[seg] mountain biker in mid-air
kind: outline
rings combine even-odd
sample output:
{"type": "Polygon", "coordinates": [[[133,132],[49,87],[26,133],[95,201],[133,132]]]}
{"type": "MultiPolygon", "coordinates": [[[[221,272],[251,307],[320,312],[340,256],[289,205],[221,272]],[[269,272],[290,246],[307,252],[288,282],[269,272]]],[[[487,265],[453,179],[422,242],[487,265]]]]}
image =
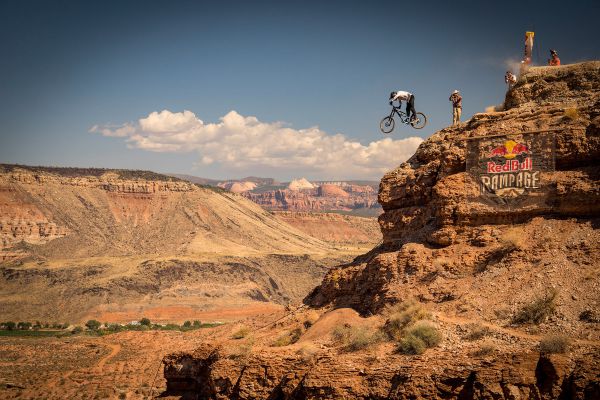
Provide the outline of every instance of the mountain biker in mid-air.
{"type": "Polygon", "coordinates": [[[390,93],[389,103],[391,106],[393,102],[397,100],[400,102],[399,107],[401,106],[401,102],[404,101],[406,102],[407,125],[411,121],[416,118],[416,112],[414,104],[414,96],[412,93],[405,91],[394,91],[390,93]]]}

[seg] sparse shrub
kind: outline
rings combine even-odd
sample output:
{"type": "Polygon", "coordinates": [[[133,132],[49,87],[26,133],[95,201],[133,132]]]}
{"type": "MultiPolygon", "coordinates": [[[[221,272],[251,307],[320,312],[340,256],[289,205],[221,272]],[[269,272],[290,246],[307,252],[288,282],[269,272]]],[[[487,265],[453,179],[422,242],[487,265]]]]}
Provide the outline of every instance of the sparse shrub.
{"type": "Polygon", "coordinates": [[[420,303],[413,299],[408,300],[393,306],[387,310],[388,315],[388,319],[382,329],[385,334],[392,340],[400,340],[406,327],[420,320],[426,319],[430,317],[429,313],[424,309],[420,303]]]}
{"type": "Polygon", "coordinates": [[[12,321],[9,321],[2,324],[6,327],[5,329],[10,331],[15,330],[15,329],[17,325],[16,323],[12,321]]]}
{"type": "Polygon", "coordinates": [[[197,320],[194,320],[193,323],[193,327],[196,328],[200,328],[202,324],[201,325],[201,321],[197,320]]]}
{"type": "Polygon", "coordinates": [[[247,327],[242,327],[237,331],[233,333],[232,338],[235,339],[241,339],[247,336],[250,332],[249,328],[247,327]]]}
{"type": "Polygon", "coordinates": [[[487,356],[493,354],[496,350],[496,346],[491,342],[484,341],[474,353],[475,356],[482,357],[487,356]]]}
{"type": "Polygon", "coordinates": [[[186,328],[190,328],[192,325],[191,321],[187,320],[183,323],[183,327],[186,328]]]}
{"type": "Polygon", "coordinates": [[[573,121],[578,119],[579,117],[578,111],[576,107],[572,107],[565,109],[564,114],[565,118],[566,118],[573,121]]]}
{"type": "Polygon", "coordinates": [[[538,324],[544,321],[549,316],[554,313],[556,306],[556,300],[558,293],[556,289],[552,289],[544,296],[535,298],[532,303],[524,305],[514,316],[512,322],[515,324],[520,324],[531,323],[538,324]]]}
{"type": "Polygon", "coordinates": [[[31,328],[32,324],[29,322],[18,322],[17,324],[17,328],[20,330],[28,330],[31,328]]]}
{"type": "Polygon", "coordinates": [[[412,335],[407,335],[401,339],[397,347],[397,351],[403,354],[414,355],[422,354],[426,348],[424,341],[419,338],[412,335]]]}
{"type": "Polygon", "coordinates": [[[145,326],[151,327],[150,326],[152,325],[150,319],[144,317],[139,321],[140,325],[145,326]]]}
{"type": "Polygon", "coordinates": [[[85,325],[88,329],[94,331],[98,330],[101,324],[99,321],[95,320],[88,320],[85,325]]]}
{"type": "Polygon", "coordinates": [[[236,360],[241,363],[239,364],[245,365],[247,364],[253,348],[254,342],[251,337],[247,342],[236,347],[229,356],[228,358],[236,360]]]}
{"type": "Polygon", "coordinates": [[[78,334],[84,331],[83,327],[79,326],[75,326],[71,332],[73,334],[78,334]]]}
{"type": "Polygon", "coordinates": [[[490,332],[489,328],[477,323],[475,324],[471,324],[468,326],[469,332],[466,334],[465,339],[469,341],[473,341],[481,339],[489,334],[490,332]]]}
{"type": "Polygon", "coordinates": [[[428,348],[437,346],[441,342],[442,338],[441,334],[435,325],[428,321],[419,321],[412,326],[406,330],[406,334],[410,336],[414,336],[422,340],[428,348]]]}
{"type": "Polygon", "coordinates": [[[381,342],[383,338],[380,332],[374,329],[367,327],[356,327],[348,325],[340,325],[335,328],[332,334],[334,341],[341,344],[343,350],[352,352],[368,348],[377,343],[381,342]]]}
{"type": "Polygon", "coordinates": [[[539,344],[540,352],[545,354],[562,353],[566,353],[568,349],[569,345],[569,340],[566,336],[560,335],[550,335],[543,337],[539,344]]]}
{"type": "Polygon", "coordinates": [[[590,309],[585,309],[587,310],[582,311],[579,316],[579,320],[586,322],[593,323],[599,323],[600,321],[600,315],[596,312],[595,311],[590,309]]]}
{"type": "Polygon", "coordinates": [[[296,328],[291,331],[284,334],[277,338],[275,342],[274,341],[273,346],[278,347],[286,346],[292,344],[296,343],[300,338],[302,334],[302,329],[300,328],[296,328]]]}
{"type": "Polygon", "coordinates": [[[305,329],[309,329],[312,325],[314,325],[319,318],[321,316],[317,313],[318,312],[312,311],[306,315],[305,320],[303,323],[303,325],[305,329]]]}

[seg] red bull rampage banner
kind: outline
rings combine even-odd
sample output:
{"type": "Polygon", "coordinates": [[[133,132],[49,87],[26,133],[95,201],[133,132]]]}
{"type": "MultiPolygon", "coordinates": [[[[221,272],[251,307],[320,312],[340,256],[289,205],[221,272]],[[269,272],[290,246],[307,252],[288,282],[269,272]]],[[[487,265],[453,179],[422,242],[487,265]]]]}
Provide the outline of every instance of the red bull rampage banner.
{"type": "Polygon", "coordinates": [[[517,205],[521,203],[526,203],[544,192],[543,172],[554,171],[554,134],[549,132],[538,132],[503,135],[492,135],[484,137],[470,139],[467,146],[467,171],[479,186],[478,197],[488,203],[517,205]]]}

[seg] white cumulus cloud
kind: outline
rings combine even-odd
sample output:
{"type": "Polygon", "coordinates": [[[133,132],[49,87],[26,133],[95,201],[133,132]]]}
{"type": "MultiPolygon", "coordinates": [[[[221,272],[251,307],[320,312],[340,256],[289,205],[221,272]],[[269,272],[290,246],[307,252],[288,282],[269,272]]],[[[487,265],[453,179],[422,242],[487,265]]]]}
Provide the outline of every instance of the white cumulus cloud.
{"type": "Polygon", "coordinates": [[[423,140],[417,136],[398,140],[386,138],[364,145],[341,134],[328,134],[317,127],[294,129],[280,122],[262,122],[252,116],[243,116],[233,110],[221,117],[219,122],[206,124],[191,111],[175,112],[164,110],[159,112],[153,112],[134,123],[127,123],[120,126],[92,126],[90,132],[112,137],[125,137],[129,147],[158,152],[198,152],[200,163],[220,165],[226,169],[250,172],[253,167],[265,167],[276,168],[278,172],[288,170],[291,176],[304,175],[318,176],[323,179],[373,178],[378,179],[385,172],[409,158],[423,140]]]}

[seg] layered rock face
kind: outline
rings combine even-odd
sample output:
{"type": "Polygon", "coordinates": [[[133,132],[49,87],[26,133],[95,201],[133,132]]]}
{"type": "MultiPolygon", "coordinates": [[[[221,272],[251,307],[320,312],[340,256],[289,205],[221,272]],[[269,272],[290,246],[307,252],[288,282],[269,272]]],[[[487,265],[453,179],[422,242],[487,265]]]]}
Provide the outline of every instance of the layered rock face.
{"type": "Polygon", "coordinates": [[[295,190],[285,189],[279,189],[260,193],[246,192],[242,195],[267,209],[277,211],[322,211],[333,210],[350,211],[358,209],[375,209],[379,208],[377,201],[376,195],[370,186],[348,186],[347,190],[338,186],[328,184],[312,189],[295,190]]]}
{"type": "Polygon", "coordinates": [[[436,365],[432,365],[430,360],[418,359],[400,366],[393,363],[371,363],[359,364],[359,360],[336,357],[331,354],[307,360],[296,356],[278,357],[259,355],[248,358],[245,366],[226,356],[222,348],[204,345],[192,353],[175,353],[167,356],[163,361],[165,365],[164,375],[167,380],[167,395],[193,394],[202,399],[454,399],[594,399],[600,397],[600,383],[589,379],[590,370],[597,375],[600,371],[600,364],[592,354],[576,360],[569,360],[561,356],[540,356],[536,354],[524,354],[502,357],[494,362],[471,361],[467,358],[447,356],[436,365]]]}
{"type": "Polygon", "coordinates": [[[251,252],[262,251],[285,252],[308,252],[313,248],[327,248],[324,244],[302,234],[240,196],[220,190],[202,188],[188,182],[144,171],[130,171],[83,169],[60,169],[6,165],[0,165],[0,261],[30,255],[52,258],[63,258],[100,256],[118,256],[140,254],[179,254],[203,252],[251,252]]]}

